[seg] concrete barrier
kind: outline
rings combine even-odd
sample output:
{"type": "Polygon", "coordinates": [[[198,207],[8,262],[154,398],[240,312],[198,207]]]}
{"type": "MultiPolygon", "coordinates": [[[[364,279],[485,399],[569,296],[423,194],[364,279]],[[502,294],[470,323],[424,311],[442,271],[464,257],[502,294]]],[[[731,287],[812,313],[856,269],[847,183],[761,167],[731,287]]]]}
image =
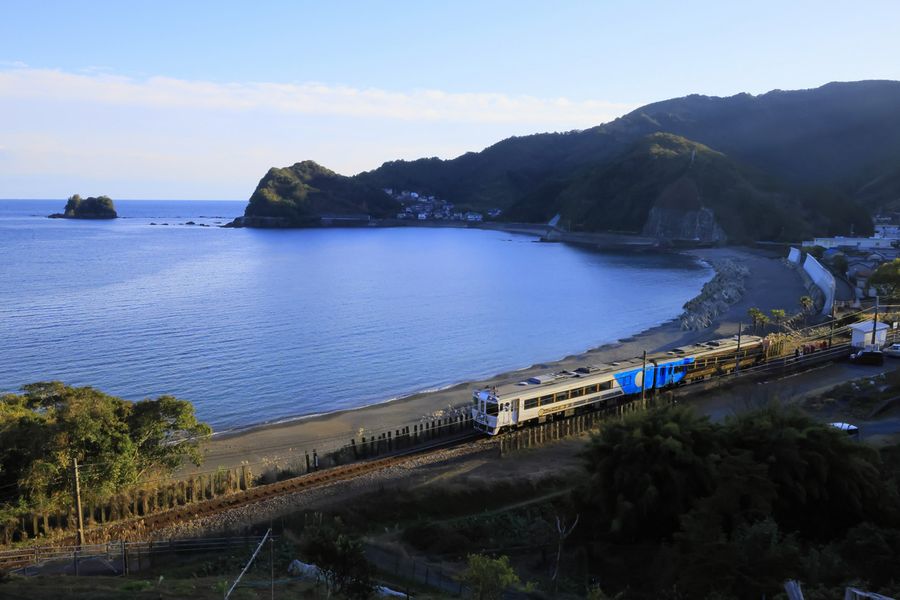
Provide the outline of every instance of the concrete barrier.
{"type": "Polygon", "coordinates": [[[821,314],[826,315],[830,314],[834,300],[836,287],[834,276],[811,255],[807,254],[803,266],[804,271],[807,273],[815,285],[822,291],[824,298],[821,314]]]}

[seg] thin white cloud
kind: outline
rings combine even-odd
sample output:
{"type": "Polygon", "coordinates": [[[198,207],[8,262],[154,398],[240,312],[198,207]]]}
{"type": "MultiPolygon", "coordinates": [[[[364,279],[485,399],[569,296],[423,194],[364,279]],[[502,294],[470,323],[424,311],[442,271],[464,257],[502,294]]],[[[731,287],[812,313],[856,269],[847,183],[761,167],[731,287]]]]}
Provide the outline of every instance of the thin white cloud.
{"type": "Polygon", "coordinates": [[[76,73],[47,69],[17,67],[0,71],[0,99],[29,99],[64,98],[66,102],[128,106],[155,109],[181,109],[247,111],[259,110],[298,114],[422,121],[440,121],[470,123],[513,123],[532,124],[539,129],[578,129],[605,122],[628,111],[633,106],[597,100],[577,101],[564,98],[544,98],[496,93],[456,93],[438,90],[419,90],[403,92],[316,83],[287,84],[266,82],[222,83],[179,79],[161,76],[137,79],[95,71],[76,73]]]}

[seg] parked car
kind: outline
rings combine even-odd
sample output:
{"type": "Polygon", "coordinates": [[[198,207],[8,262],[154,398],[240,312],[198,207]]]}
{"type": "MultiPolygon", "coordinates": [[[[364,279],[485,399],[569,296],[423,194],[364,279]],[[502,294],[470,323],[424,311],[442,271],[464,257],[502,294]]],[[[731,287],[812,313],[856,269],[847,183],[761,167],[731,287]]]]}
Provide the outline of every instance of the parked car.
{"type": "Polygon", "coordinates": [[[900,343],[895,343],[883,349],[882,352],[887,356],[896,358],[900,358],[900,343]]]}
{"type": "Polygon", "coordinates": [[[884,359],[884,353],[879,350],[861,350],[850,355],[850,361],[855,364],[879,366],[883,365],[884,359]]]}

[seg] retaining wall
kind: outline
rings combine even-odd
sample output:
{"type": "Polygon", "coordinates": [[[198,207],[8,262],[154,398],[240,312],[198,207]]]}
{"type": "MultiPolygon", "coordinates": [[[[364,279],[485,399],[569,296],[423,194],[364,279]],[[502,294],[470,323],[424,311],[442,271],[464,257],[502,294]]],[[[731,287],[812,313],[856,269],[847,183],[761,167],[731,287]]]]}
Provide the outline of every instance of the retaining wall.
{"type": "Polygon", "coordinates": [[[834,300],[836,287],[836,283],[833,275],[812,256],[807,254],[803,264],[803,268],[815,285],[822,291],[824,298],[821,314],[826,315],[830,314],[834,300]]]}

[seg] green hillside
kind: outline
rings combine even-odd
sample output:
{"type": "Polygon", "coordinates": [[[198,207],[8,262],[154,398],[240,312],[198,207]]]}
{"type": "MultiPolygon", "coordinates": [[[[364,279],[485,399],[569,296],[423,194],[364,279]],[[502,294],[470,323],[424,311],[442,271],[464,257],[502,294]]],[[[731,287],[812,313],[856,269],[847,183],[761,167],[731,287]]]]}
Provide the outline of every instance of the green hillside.
{"type": "Polygon", "coordinates": [[[266,217],[280,219],[283,225],[296,226],[315,225],[322,214],[367,214],[377,217],[387,216],[397,211],[397,204],[381,190],[336,173],[312,161],[304,161],[285,168],[271,168],[260,181],[245,210],[245,217],[266,217]]]}
{"type": "Polygon", "coordinates": [[[537,222],[548,220],[558,212],[571,229],[586,231],[622,231],[655,235],[645,229],[651,209],[665,209],[666,218],[679,219],[705,208],[712,211],[716,221],[731,241],[743,241],[755,239],[791,240],[810,235],[815,231],[848,230],[852,222],[859,232],[871,227],[865,214],[857,210],[832,214],[816,210],[814,204],[795,194],[786,193],[773,180],[754,170],[740,166],[725,155],[706,146],[673,134],[655,133],[640,139],[627,150],[610,161],[579,170],[576,174],[547,184],[514,205],[507,214],[509,219],[537,222]]]}
{"type": "MultiPolygon", "coordinates": [[[[476,153],[468,153],[451,160],[394,161],[354,177],[374,185],[434,193],[456,203],[477,208],[516,207],[511,215],[543,217],[555,210],[558,196],[568,188],[568,203],[588,202],[587,198],[576,199],[578,188],[615,187],[615,182],[599,183],[600,172],[621,173],[628,165],[612,165],[638,141],[652,133],[672,133],[712,148],[747,168],[764,175],[766,194],[776,190],[802,207],[809,230],[822,234],[843,230],[838,220],[850,212],[858,198],[869,210],[900,197],[900,179],[895,175],[900,153],[900,81],[863,81],[828,84],[812,90],[774,91],[760,95],[740,94],[725,98],[695,95],[649,104],[607,124],[581,131],[510,138],[476,153]]],[[[617,224],[624,229],[641,229],[633,222],[635,215],[646,215],[648,199],[638,200],[638,205],[620,207],[625,222],[617,224]]],[[[747,233],[753,237],[771,237],[773,228],[756,231],[750,226],[747,233]]],[[[603,226],[594,219],[586,219],[585,227],[603,226]]],[[[871,226],[863,215],[863,231],[871,226]]],[[[581,217],[585,207],[574,212],[581,217]]]]}

